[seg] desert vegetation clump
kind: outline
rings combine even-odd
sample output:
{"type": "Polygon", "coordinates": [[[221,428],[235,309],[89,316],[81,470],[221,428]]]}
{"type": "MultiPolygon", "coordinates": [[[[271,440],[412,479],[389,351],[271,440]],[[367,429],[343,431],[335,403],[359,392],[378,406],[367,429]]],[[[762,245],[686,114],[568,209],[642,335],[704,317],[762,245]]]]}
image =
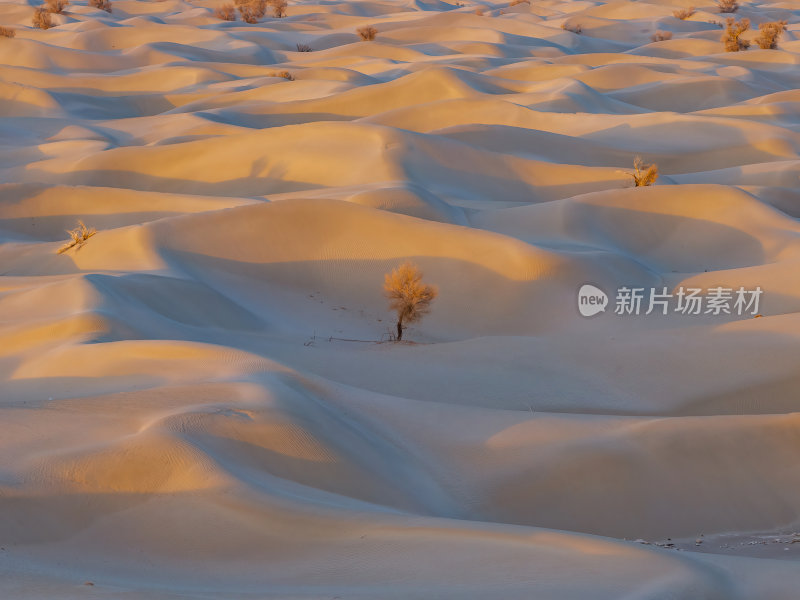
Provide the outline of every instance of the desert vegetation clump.
{"type": "Polygon", "coordinates": [[[484,9],[479,7],[474,10],[474,14],[478,16],[484,16],[484,9]]]}
{"type": "Polygon", "coordinates": [[[52,21],[50,12],[45,8],[41,7],[37,7],[34,11],[32,22],[33,26],[44,30],[48,29],[54,26],[52,21]]]}
{"type": "Polygon", "coordinates": [[[0,37],[10,38],[14,38],[16,34],[14,29],[8,27],[0,26],[0,37]]]}
{"type": "Polygon", "coordinates": [[[282,18],[286,16],[288,4],[287,0],[268,0],[268,4],[271,6],[274,18],[282,18]]]}
{"type": "Polygon", "coordinates": [[[259,19],[264,17],[266,13],[267,4],[266,0],[235,0],[236,7],[237,7],[243,21],[249,24],[253,24],[257,23],[259,19]]]}
{"type": "Polygon", "coordinates": [[[760,35],[754,39],[755,41],[761,49],[776,49],[778,40],[781,35],[787,28],[787,21],[779,21],[777,22],[773,22],[763,23],[759,25],[760,35]]]}
{"type": "Polygon", "coordinates": [[[112,4],[111,0],[89,0],[88,4],[93,7],[104,11],[108,13],[112,13],[112,4]]]}
{"type": "Polygon", "coordinates": [[[378,32],[376,28],[372,26],[368,26],[357,29],[357,32],[360,37],[362,41],[373,41],[375,38],[378,32]]]}
{"type": "Polygon", "coordinates": [[[739,9],[739,5],[737,0],[717,0],[717,4],[719,9],[719,12],[724,13],[735,13],[739,9]]]}
{"type": "Polygon", "coordinates": [[[749,19],[745,18],[738,22],[731,17],[726,20],[726,29],[721,38],[727,52],[733,52],[745,50],[750,47],[750,42],[741,38],[742,34],[749,29],[750,25],[749,19]]]}
{"type": "Polygon", "coordinates": [[[404,331],[408,324],[418,321],[430,311],[430,304],[438,295],[437,289],[431,285],[425,284],[422,280],[423,273],[416,265],[410,262],[405,262],[385,275],[384,288],[385,295],[389,300],[389,307],[397,314],[396,331],[396,340],[401,342],[404,331]]]}
{"type": "Polygon", "coordinates": [[[310,45],[304,44],[299,43],[295,45],[298,52],[312,52],[313,50],[310,45]]]}
{"type": "Polygon", "coordinates": [[[289,81],[294,81],[294,78],[292,74],[288,71],[281,71],[272,74],[273,77],[280,77],[285,79],[289,81]]]}
{"type": "Polygon", "coordinates": [[[89,238],[96,234],[95,228],[89,228],[79,219],[77,228],[67,231],[71,239],[57,251],[59,255],[74,247],[79,248],[83,246],[89,238]]]}
{"type": "Polygon", "coordinates": [[[673,16],[678,19],[685,20],[689,18],[694,15],[696,11],[694,7],[690,7],[686,8],[680,9],[673,11],[673,16]]]}
{"type": "Polygon", "coordinates": [[[221,20],[228,21],[236,21],[236,9],[234,5],[230,3],[228,3],[219,7],[214,11],[214,15],[221,20]]]}
{"type": "Polygon", "coordinates": [[[562,30],[569,31],[575,34],[582,34],[582,28],[580,24],[574,24],[563,23],[561,26],[562,30]]]}
{"type": "Polygon", "coordinates": [[[67,5],[69,5],[69,0],[46,0],[46,10],[53,14],[62,14],[67,5]]]}
{"type": "Polygon", "coordinates": [[[651,38],[653,42],[658,42],[672,39],[672,33],[667,31],[663,31],[657,30],[651,38]]]}
{"type": "Polygon", "coordinates": [[[658,178],[658,168],[656,164],[645,164],[642,159],[643,158],[637,156],[634,160],[634,172],[629,174],[633,179],[635,187],[646,186],[652,186],[658,178]]]}
{"type": "Polygon", "coordinates": [[[530,5],[530,0],[511,0],[509,7],[512,7],[525,3],[530,5]]]}

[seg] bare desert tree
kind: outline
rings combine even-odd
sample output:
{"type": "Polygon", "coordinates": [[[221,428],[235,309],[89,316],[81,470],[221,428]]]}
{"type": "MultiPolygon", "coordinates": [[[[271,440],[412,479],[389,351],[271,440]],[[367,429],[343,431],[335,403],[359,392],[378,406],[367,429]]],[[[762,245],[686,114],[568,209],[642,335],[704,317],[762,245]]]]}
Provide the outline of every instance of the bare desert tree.
{"type": "Polygon", "coordinates": [[[55,14],[62,14],[67,5],[69,5],[69,0],[47,0],[46,5],[48,12],[55,14]]]}
{"type": "Polygon", "coordinates": [[[276,18],[282,18],[286,16],[288,4],[287,0],[269,0],[268,3],[272,8],[273,12],[273,16],[276,18]]]}
{"type": "Polygon", "coordinates": [[[372,26],[368,26],[357,29],[357,33],[358,33],[362,41],[373,41],[375,38],[378,32],[376,28],[372,26]]]}
{"type": "Polygon", "coordinates": [[[99,9],[112,14],[112,4],[111,0],[89,0],[88,5],[99,9]]]}
{"type": "Polygon", "coordinates": [[[787,21],[779,21],[775,22],[763,23],[759,25],[760,35],[755,40],[755,41],[761,49],[776,49],[778,40],[781,35],[787,28],[787,21]]]}
{"type": "Polygon", "coordinates": [[[405,262],[385,275],[384,292],[390,303],[390,308],[397,313],[396,336],[397,341],[402,340],[403,331],[409,323],[416,322],[429,312],[431,302],[438,296],[437,288],[422,282],[422,272],[416,265],[410,262],[405,262]]]}
{"type": "Polygon", "coordinates": [[[724,43],[726,52],[733,52],[745,50],[750,47],[750,42],[741,38],[742,34],[749,29],[750,25],[749,19],[745,18],[737,23],[734,18],[731,17],[726,20],[727,27],[725,32],[720,39],[724,43]]]}
{"type": "Polygon", "coordinates": [[[265,16],[267,5],[267,0],[235,0],[235,3],[239,11],[243,21],[249,24],[253,24],[257,23],[259,19],[265,16]]]}
{"type": "Polygon", "coordinates": [[[654,164],[644,164],[642,158],[637,156],[634,160],[634,172],[628,174],[633,177],[635,187],[645,186],[649,186],[655,183],[658,178],[658,167],[654,164]]]}
{"type": "Polygon", "coordinates": [[[38,7],[34,9],[34,14],[32,19],[32,23],[34,27],[46,30],[54,26],[51,18],[50,13],[46,8],[38,7]]]}

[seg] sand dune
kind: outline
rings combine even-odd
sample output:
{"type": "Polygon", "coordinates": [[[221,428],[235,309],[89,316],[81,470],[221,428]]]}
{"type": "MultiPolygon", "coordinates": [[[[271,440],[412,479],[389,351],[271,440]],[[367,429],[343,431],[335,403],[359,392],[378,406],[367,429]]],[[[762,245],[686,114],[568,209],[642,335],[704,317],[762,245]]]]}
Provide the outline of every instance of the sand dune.
{"type": "Polygon", "coordinates": [[[217,0],[115,0],[110,13],[74,0],[46,31],[31,27],[33,4],[0,1],[0,24],[16,31],[0,42],[0,597],[17,600],[270,598],[706,600],[795,599],[800,588],[800,379],[796,361],[800,327],[800,10],[795,2],[743,3],[734,17],[751,19],[750,42],[764,21],[788,21],[777,48],[724,52],[720,11],[712,2],[682,21],[672,14],[687,3],[428,0],[289,1],[286,17],[228,22],[214,17],[217,0]],[[616,315],[615,292],[624,286],[677,293],[680,288],[763,290],[757,311],[616,315]],[[385,273],[410,258],[440,292],[429,315],[407,331],[407,343],[390,342],[395,320],[380,289],[385,273]],[[587,319],[578,310],[577,291],[588,282],[609,294],[607,311],[587,319]],[[631,173],[637,155],[660,168],[656,186],[634,187],[631,173]],[[80,246],[58,253],[78,219],[98,231],[80,246]],[[358,28],[377,29],[374,41],[361,41],[358,28]]]}

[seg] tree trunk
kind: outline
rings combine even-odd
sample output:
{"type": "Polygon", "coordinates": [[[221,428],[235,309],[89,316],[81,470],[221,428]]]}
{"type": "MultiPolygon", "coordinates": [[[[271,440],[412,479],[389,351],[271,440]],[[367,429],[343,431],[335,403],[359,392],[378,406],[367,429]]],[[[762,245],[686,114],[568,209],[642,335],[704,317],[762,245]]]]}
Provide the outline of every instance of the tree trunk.
{"type": "Polygon", "coordinates": [[[396,340],[398,341],[402,340],[402,336],[403,330],[402,320],[398,320],[396,327],[397,327],[397,335],[396,340]]]}

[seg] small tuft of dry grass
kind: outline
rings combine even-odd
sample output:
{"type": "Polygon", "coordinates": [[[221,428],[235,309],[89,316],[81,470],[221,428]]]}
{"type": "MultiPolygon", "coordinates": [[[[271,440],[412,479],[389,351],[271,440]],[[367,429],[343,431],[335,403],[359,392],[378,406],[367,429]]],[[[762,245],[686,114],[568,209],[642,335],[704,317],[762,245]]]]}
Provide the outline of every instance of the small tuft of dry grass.
{"type": "Polygon", "coordinates": [[[776,49],[778,40],[783,32],[787,29],[787,21],[779,21],[777,22],[773,22],[763,23],[759,25],[760,35],[754,39],[755,41],[761,49],[776,49]]]}
{"type": "Polygon", "coordinates": [[[14,38],[16,34],[14,29],[8,27],[0,26],[0,37],[10,38],[14,38]]]}
{"type": "Polygon", "coordinates": [[[717,3],[720,13],[735,13],[739,9],[739,5],[737,0],[717,0],[717,3]]]}
{"type": "Polygon", "coordinates": [[[680,9],[673,11],[673,16],[678,19],[685,20],[689,18],[694,15],[696,11],[694,7],[687,7],[689,8],[680,9]]]}
{"type": "Polygon", "coordinates": [[[373,41],[376,37],[378,31],[375,27],[371,26],[368,26],[357,29],[357,32],[360,37],[362,41],[373,41]]]}
{"type": "Polygon", "coordinates": [[[59,255],[74,247],[80,249],[86,242],[89,238],[96,234],[95,228],[88,228],[82,221],[78,220],[78,227],[72,230],[68,230],[67,232],[70,236],[71,240],[61,247],[57,252],[59,255]]]}
{"type": "Polygon", "coordinates": [[[67,5],[69,5],[69,0],[47,0],[45,5],[48,12],[55,14],[62,14],[67,5]]]}
{"type": "Polygon", "coordinates": [[[634,173],[627,173],[633,178],[635,187],[648,186],[653,185],[658,178],[658,167],[654,164],[644,164],[644,163],[641,157],[637,156],[634,160],[634,173]]]}
{"type": "Polygon", "coordinates": [[[111,0],[89,0],[88,4],[92,7],[102,10],[108,13],[112,13],[112,4],[111,0]]]}
{"type": "Polygon", "coordinates": [[[268,0],[268,4],[271,6],[274,18],[284,18],[287,14],[287,10],[288,4],[287,0],[268,0]]]}
{"type": "Polygon", "coordinates": [[[651,38],[653,42],[657,42],[664,41],[672,39],[672,32],[657,30],[651,38]]]}
{"type": "Polygon", "coordinates": [[[228,21],[236,21],[236,9],[234,5],[230,3],[223,5],[219,7],[214,11],[214,15],[221,20],[228,21]]]}
{"type": "Polygon", "coordinates": [[[737,23],[733,17],[729,17],[726,22],[726,29],[721,38],[727,52],[734,52],[746,50],[750,46],[750,42],[741,38],[742,34],[749,29],[750,25],[749,19],[745,18],[737,23]]]}
{"type": "Polygon", "coordinates": [[[563,30],[571,32],[578,35],[582,33],[582,28],[580,24],[572,24],[564,23],[560,26],[563,30]]]}
{"type": "Polygon", "coordinates": [[[295,45],[298,52],[312,52],[313,50],[310,45],[305,44],[301,44],[299,43],[295,45]]]}
{"type": "Polygon", "coordinates": [[[290,81],[294,81],[294,78],[292,74],[288,71],[279,71],[281,72],[276,72],[271,75],[274,77],[281,77],[285,79],[290,81]]]}
{"type": "Polygon", "coordinates": [[[46,8],[38,7],[34,9],[34,14],[32,19],[32,23],[34,27],[46,30],[54,26],[51,17],[50,12],[46,8]]]}
{"type": "Polygon", "coordinates": [[[259,19],[264,17],[266,13],[267,4],[266,0],[234,0],[243,21],[249,24],[253,24],[257,23],[259,19]]]}

